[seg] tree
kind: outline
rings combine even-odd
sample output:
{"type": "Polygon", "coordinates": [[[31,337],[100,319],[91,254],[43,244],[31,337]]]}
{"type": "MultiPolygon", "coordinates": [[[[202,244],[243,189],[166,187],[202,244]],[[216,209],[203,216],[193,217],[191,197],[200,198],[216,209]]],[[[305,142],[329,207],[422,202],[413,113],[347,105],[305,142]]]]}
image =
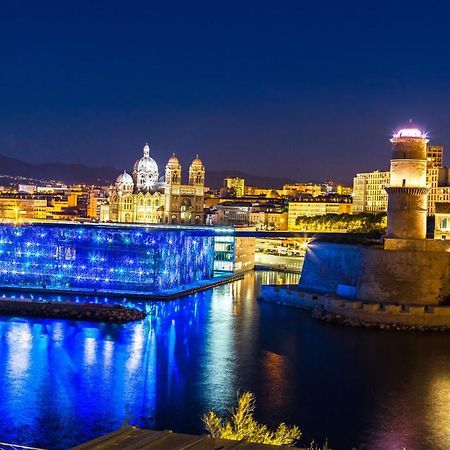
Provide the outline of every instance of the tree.
{"type": "Polygon", "coordinates": [[[234,440],[245,440],[249,442],[277,445],[287,445],[292,446],[301,438],[301,432],[299,427],[295,426],[290,427],[283,423],[280,424],[275,431],[270,430],[266,425],[258,423],[254,418],[255,404],[255,397],[253,393],[249,392],[243,392],[238,398],[238,402],[236,407],[229,410],[231,417],[228,419],[223,419],[211,411],[205,414],[202,419],[206,429],[212,437],[234,440]]]}
{"type": "Polygon", "coordinates": [[[330,214],[332,213],[319,216],[298,216],[295,221],[296,228],[302,231],[321,232],[354,232],[359,233],[384,232],[387,224],[387,219],[385,213],[374,214],[362,213],[352,215],[347,213],[339,214],[330,214]]]}

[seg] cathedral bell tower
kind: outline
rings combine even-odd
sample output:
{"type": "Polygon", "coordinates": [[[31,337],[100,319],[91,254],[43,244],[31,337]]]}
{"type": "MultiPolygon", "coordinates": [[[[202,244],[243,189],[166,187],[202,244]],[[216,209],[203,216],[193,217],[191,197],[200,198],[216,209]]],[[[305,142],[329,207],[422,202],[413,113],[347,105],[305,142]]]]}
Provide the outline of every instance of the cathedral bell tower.
{"type": "Polygon", "coordinates": [[[174,154],[169,160],[166,166],[165,175],[165,180],[166,184],[175,185],[181,185],[181,166],[178,159],[174,154]]]}
{"type": "Polygon", "coordinates": [[[386,237],[401,239],[426,239],[427,203],[428,188],[426,181],[427,153],[427,144],[429,140],[424,132],[411,125],[396,132],[390,140],[393,146],[390,170],[390,185],[386,189],[388,196],[388,210],[387,214],[388,224],[386,237]]]}
{"type": "Polygon", "coordinates": [[[169,160],[166,166],[165,175],[165,205],[164,214],[166,223],[180,223],[181,193],[181,165],[177,157],[174,154],[169,160]]]}
{"type": "Polygon", "coordinates": [[[189,184],[191,185],[198,186],[202,186],[204,185],[205,173],[205,169],[202,162],[199,158],[197,154],[196,157],[191,164],[190,168],[189,169],[189,184]]]}

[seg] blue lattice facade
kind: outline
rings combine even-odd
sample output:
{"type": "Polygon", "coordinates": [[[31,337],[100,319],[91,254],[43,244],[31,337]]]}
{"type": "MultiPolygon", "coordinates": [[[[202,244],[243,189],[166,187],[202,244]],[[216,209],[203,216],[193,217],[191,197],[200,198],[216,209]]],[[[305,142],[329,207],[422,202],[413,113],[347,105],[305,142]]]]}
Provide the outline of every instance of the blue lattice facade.
{"type": "Polygon", "coordinates": [[[214,256],[214,238],[211,232],[195,229],[163,229],[144,227],[54,224],[35,224],[18,226],[4,224],[0,226],[0,287],[66,290],[71,291],[90,291],[158,294],[188,284],[213,278],[214,256]]]}

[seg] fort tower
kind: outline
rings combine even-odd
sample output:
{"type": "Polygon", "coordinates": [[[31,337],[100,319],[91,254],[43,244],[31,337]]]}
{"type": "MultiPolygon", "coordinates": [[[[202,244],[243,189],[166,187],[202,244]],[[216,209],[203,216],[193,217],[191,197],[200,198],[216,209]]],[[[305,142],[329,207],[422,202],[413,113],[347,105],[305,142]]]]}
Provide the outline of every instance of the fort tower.
{"type": "Polygon", "coordinates": [[[386,189],[388,196],[388,219],[387,238],[408,239],[426,239],[427,203],[428,188],[426,181],[427,151],[428,140],[426,133],[411,125],[409,127],[403,128],[394,134],[390,141],[393,145],[392,156],[390,168],[390,185],[386,189]]]}

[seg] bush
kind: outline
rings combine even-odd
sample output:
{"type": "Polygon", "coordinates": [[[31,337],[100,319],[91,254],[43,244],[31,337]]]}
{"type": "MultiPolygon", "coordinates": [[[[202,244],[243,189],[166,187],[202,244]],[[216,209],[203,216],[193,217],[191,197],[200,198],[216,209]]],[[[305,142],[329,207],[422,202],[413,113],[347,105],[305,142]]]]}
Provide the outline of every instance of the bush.
{"type": "Polygon", "coordinates": [[[351,232],[366,233],[378,231],[384,231],[387,225],[387,219],[386,214],[383,213],[377,214],[362,213],[353,215],[349,214],[328,214],[320,216],[311,216],[313,217],[299,216],[296,219],[296,227],[302,231],[335,232],[351,232]]]}
{"type": "MultiPolygon", "coordinates": [[[[224,419],[218,416],[212,411],[204,415],[202,419],[206,429],[212,437],[233,440],[244,440],[249,442],[275,445],[294,446],[298,441],[302,434],[298,426],[288,426],[284,423],[279,424],[275,431],[270,430],[266,425],[258,423],[254,418],[255,404],[255,397],[253,393],[249,392],[245,392],[238,397],[237,406],[229,410],[231,417],[228,419],[224,419]]],[[[308,448],[311,450],[320,450],[313,441],[308,448]]],[[[326,443],[322,450],[330,450],[326,443]]]]}

